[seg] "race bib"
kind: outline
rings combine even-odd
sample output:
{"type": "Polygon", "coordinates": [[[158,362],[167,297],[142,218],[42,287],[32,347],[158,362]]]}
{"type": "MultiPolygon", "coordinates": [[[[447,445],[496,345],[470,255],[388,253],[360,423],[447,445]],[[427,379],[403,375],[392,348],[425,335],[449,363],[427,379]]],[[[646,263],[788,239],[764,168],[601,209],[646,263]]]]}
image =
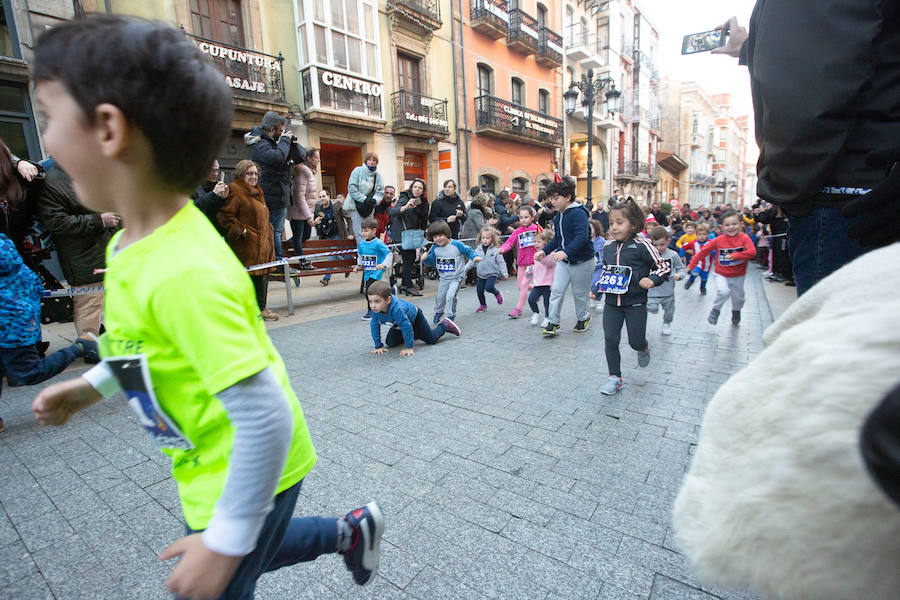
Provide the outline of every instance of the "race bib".
{"type": "Polygon", "coordinates": [[[127,403],[152,439],[157,448],[167,448],[185,450],[193,449],[194,445],[180,430],[160,406],[155,395],[145,354],[105,359],[113,372],[127,398],[127,403]]]}
{"type": "Polygon", "coordinates": [[[598,292],[603,293],[615,294],[617,295],[626,293],[632,276],[632,270],[630,266],[620,265],[604,265],[602,274],[598,282],[598,292]]]}
{"type": "Polygon", "coordinates": [[[455,273],[456,269],[456,258],[436,258],[436,268],[439,274],[450,274],[455,273]]]}
{"type": "Polygon", "coordinates": [[[378,263],[377,256],[375,255],[359,255],[359,263],[363,268],[368,270],[375,269],[378,263]]]}
{"type": "Polygon", "coordinates": [[[522,248],[533,247],[534,245],[535,231],[527,231],[520,233],[519,238],[519,247],[522,248]]]}
{"type": "Polygon", "coordinates": [[[731,258],[734,253],[744,251],[744,246],[739,247],[729,248],[723,248],[718,250],[718,261],[721,266],[732,266],[742,264],[747,261],[743,260],[736,260],[731,258]]]}

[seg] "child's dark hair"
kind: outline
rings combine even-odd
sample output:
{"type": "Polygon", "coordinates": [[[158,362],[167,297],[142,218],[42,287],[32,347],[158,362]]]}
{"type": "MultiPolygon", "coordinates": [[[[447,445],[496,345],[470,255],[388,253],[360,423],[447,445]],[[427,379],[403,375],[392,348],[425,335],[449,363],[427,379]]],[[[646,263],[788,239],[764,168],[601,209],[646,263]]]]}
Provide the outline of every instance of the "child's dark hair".
{"type": "Polygon", "coordinates": [[[742,220],[742,216],[736,211],[732,210],[728,210],[724,212],[721,215],[718,220],[720,224],[726,219],[732,217],[736,217],[740,221],[742,220]]]}
{"type": "Polygon", "coordinates": [[[152,150],[154,169],[163,187],[185,193],[192,191],[203,180],[230,133],[232,120],[232,95],[221,74],[204,54],[177,29],[164,24],[131,17],[104,15],[65,22],[42,34],[35,48],[34,83],[58,81],[75,100],[90,125],[94,123],[97,105],[108,103],[116,106],[147,139],[152,150]]]}
{"type": "Polygon", "coordinates": [[[632,235],[643,230],[645,226],[645,215],[642,209],[633,198],[629,196],[625,201],[614,204],[609,211],[611,215],[615,211],[623,211],[626,217],[633,229],[632,235]]]}
{"type": "Polygon", "coordinates": [[[377,220],[371,216],[366,218],[361,222],[360,229],[377,230],[378,226],[377,220]]]}
{"type": "Polygon", "coordinates": [[[391,286],[385,281],[378,280],[370,284],[367,291],[367,296],[371,296],[373,295],[378,296],[385,300],[388,300],[392,294],[391,286]]]}
{"type": "Polygon", "coordinates": [[[589,222],[591,227],[592,233],[592,237],[595,238],[603,237],[605,232],[604,232],[602,224],[598,220],[590,219],[589,222]]]}
{"type": "Polygon", "coordinates": [[[449,225],[446,221],[437,221],[430,224],[426,232],[426,237],[431,241],[435,235],[442,235],[449,238],[451,237],[451,231],[449,225]]]}
{"type": "Polygon", "coordinates": [[[517,210],[519,213],[524,211],[528,213],[531,217],[534,217],[536,213],[535,209],[532,206],[528,205],[521,205],[517,210]]]}
{"type": "Polygon", "coordinates": [[[649,232],[649,236],[652,241],[663,239],[668,240],[669,238],[668,232],[665,227],[659,226],[654,228],[649,232]]]}
{"type": "Polygon", "coordinates": [[[551,183],[546,189],[547,196],[550,197],[557,195],[570,198],[570,201],[574,200],[575,196],[575,182],[569,178],[565,178],[561,181],[551,183]]]}

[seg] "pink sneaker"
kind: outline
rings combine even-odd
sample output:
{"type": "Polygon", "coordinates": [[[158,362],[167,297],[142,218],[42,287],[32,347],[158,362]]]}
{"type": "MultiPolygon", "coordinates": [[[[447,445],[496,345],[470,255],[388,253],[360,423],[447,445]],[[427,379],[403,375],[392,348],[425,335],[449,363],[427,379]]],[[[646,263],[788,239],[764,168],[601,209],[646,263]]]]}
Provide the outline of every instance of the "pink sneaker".
{"type": "Polygon", "coordinates": [[[502,305],[503,303],[503,298],[502,293],[498,291],[496,297],[498,305],[502,305]]]}
{"type": "Polygon", "coordinates": [[[480,305],[476,310],[475,312],[478,313],[484,312],[487,310],[487,306],[485,305],[480,305]]]}
{"type": "Polygon", "coordinates": [[[518,309],[515,309],[509,313],[508,316],[513,319],[517,319],[521,317],[522,313],[522,311],[518,309]]]}

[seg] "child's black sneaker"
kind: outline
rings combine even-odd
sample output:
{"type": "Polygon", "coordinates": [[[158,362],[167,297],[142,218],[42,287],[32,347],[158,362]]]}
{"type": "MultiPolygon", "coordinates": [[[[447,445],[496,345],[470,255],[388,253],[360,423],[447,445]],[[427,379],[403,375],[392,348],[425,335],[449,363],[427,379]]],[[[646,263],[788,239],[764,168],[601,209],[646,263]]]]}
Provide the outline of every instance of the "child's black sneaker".
{"type": "Polygon", "coordinates": [[[739,311],[732,311],[732,325],[739,325],[741,320],[741,312],[739,311]]]}
{"type": "Polygon", "coordinates": [[[361,317],[361,320],[367,321],[372,319],[372,311],[370,310],[361,317]]]}
{"type": "Polygon", "coordinates": [[[578,321],[573,329],[574,332],[583,332],[587,331],[590,327],[591,319],[589,316],[587,319],[578,321]]]}
{"type": "Polygon", "coordinates": [[[684,285],[684,289],[687,290],[693,285],[694,281],[694,279],[693,278],[689,278],[685,283],[684,285]]]}
{"type": "Polygon", "coordinates": [[[443,317],[443,313],[442,312],[440,313],[436,313],[434,316],[433,320],[433,324],[435,325],[439,324],[443,317]]]}
{"type": "Polygon", "coordinates": [[[379,548],[384,528],[384,516],[376,502],[371,502],[365,506],[352,511],[345,516],[345,520],[353,531],[353,540],[349,549],[342,553],[347,568],[353,575],[354,581],[361,586],[367,585],[373,581],[377,572],[379,561],[379,548]]]}
{"type": "Polygon", "coordinates": [[[77,338],[74,344],[81,349],[84,361],[89,364],[96,364],[100,362],[101,358],[99,354],[97,342],[93,340],[84,338],[77,338]]]}
{"type": "Polygon", "coordinates": [[[713,325],[717,324],[720,313],[719,309],[713,308],[710,313],[708,317],[708,322],[713,325]]]}
{"type": "Polygon", "coordinates": [[[705,287],[701,287],[700,290],[700,294],[705,296],[707,294],[707,290],[705,287]]]}
{"type": "Polygon", "coordinates": [[[559,334],[560,325],[551,322],[546,325],[542,331],[542,334],[546,336],[555,336],[559,334]]]}

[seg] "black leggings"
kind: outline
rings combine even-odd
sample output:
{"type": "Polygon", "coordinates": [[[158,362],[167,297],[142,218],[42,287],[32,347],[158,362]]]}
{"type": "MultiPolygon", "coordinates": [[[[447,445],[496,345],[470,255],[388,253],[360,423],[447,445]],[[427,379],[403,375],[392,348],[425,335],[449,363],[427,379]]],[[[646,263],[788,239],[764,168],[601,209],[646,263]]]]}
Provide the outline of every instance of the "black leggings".
{"type": "Polygon", "coordinates": [[[267,295],[268,277],[267,273],[262,275],[251,275],[251,279],[253,283],[257,301],[259,309],[262,310],[266,308],[267,302],[267,295]]]}
{"type": "MultiPolygon", "coordinates": [[[[445,327],[442,323],[437,325],[433,330],[421,310],[419,308],[415,319],[412,324],[413,328],[414,339],[421,340],[430,345],[436,343],[443,336],[446,331],[445,327]]],[[[402,332],[398,327],[392,327],[388,332],[385,339],[385,345],[390,348],[398,346],[404,343],[402,332]]]]}
{"type": "Polygon", "coordinates": [[[400,252],[402,260],[401,269],[401,287],[409,289],[414,287],[414,279],[416,279],[415,260],[416,262],[416,252],[415,248],[410,250],[401,250],[400,252]]]}
{"type": "Polygon", "coordinates": [[[645,303],[631,306],[617,306],[606,302],[603,313],[603,325],[605,340],[605,351],[610,375],[621,377],[621,359],[619,349],[623,321],[627,329],[629,345],[636,351],[645,351],[648,347],[646,336],[647,311],[645,303]]]}
{"type": "Polygon", "coordinates": [[[537,302],[538,299],[543,298],[544,310],[544,315],[549,316],[549,304],[550,300],[551,286],[534,286],[528,297],[528,303],[533,313],[539,313],[539,308],[537,302]]]}
{"type": "Polygon", "coordinates": [[[485,291],[497,296],[499,293],[495,286],[497,276],[492,275],[486,278],[482,278],[478,277],[476,283],[476,292],[480,305],[486,305],[485,291]]]}

